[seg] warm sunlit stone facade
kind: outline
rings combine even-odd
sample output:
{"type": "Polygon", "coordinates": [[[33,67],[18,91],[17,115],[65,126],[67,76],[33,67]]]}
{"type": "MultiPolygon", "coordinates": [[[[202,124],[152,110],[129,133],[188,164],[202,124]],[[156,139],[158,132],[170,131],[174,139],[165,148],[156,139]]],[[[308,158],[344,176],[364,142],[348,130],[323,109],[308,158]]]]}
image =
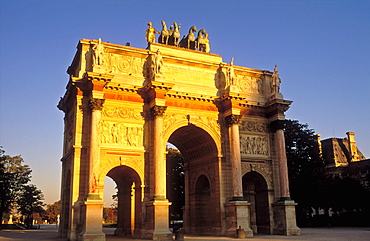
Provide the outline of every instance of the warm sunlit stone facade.
{"type": "Polygon", "coordinates": [[[102,217],[104,180],[107,175],[114,180],[118,188],[118,225],[115,234],[154,239],[172,239],[169,229],[169,206],[172,202],[166,198],[166,142],[172,143],[181,151],[185,162],[185,190],[184,227],[185,233],[191,234],[235,236],[238,228],[243,228],[246,236],[261,233],[299,235],[300,231],[295,222],[295,203],[290,199],[283,131],[280,121],[285,118],[284,113],[292,102],[285,100],[279,91],[280,78],[275,67],[274,73],[225,63],[220,55],[153,43],[144,49],[84,39],[79,42],[76,55],[67,72],[70,76],[65,96],[61,100],[58,106],[65,114],[64,148],[62,162],[61,220],[59,231],[60,237],[66,237],[70,240],[106,240],[102,228],[102,217]]]}

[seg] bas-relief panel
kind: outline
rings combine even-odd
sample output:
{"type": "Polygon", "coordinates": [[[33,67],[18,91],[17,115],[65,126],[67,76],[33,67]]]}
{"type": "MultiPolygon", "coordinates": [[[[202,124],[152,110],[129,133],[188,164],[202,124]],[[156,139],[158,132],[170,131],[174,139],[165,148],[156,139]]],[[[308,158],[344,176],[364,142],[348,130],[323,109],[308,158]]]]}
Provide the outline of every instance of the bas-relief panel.
{"type": "Polygon", "coordinates": [[[107,73],[119,73],[126,74],[139,77],[143,77],[143,67],[145,63],[145,59],[131,56],[117,54],[111,53],[107,53],[106,55],[105,53],[104,66],[107,73]]]}
{"type": "Polygon", "coordinates": [[[263,87],[263,80],[260,78],[258,78],[246,75],[238,75],[236,79],[236,85],[239,86],[239,87],[242,92],[257,95],[262,95],[264,94],[263,87]]]}
{"type": "Polygon", "coordinates": [[[101,120],[100,125],[101,143],[106,144],[119,144],[123,146],[130,147],[139,147],[143,145],[143,125],[138,125],[116,122],[111,121],[107,121],[101,120]]]}
{"type": "Polygon", "coordinates": [[[270,150],[269,145],[268,124],[266,123],[255,121],[246,120],[242,120],[239,128],[240,130],[240,148],[242,157],[266,158],[270,155],[269,150],[270,150]]]}
{"type": "Polygon", "coordinates": [[[105,106],[102,111],[102,119],[99,124],[100,130],[100,139],[102,144],[119,144],[125,147],[139,147],[143,145],[143,126],[142,122],[143,118],[140,112],[134,109],[129,108],[109,106],[105,106]],[[131,123],[127,123],[128,120],[131,123]]]}
{"type": "Polygon", "coordinates": [[[242,156],[253,155],[253,156],[257,155],[262,156],[268,156],[269,154],[269,150],[268,139],[267,135],[249,135],[241,134],[240,137],[240,149],[242,156]]]}
{"type": "Polygon", "coordinates": [[[267,183],[269,188],[272,188],[273,186],[273,176],[272,165],[269,163],[267,162],[261,163],[243,162],[241,163],[242,167],[242,175],[244,175],[248,173],[253,171],[258,173],[262,175],[265,179],[267,183]]]}

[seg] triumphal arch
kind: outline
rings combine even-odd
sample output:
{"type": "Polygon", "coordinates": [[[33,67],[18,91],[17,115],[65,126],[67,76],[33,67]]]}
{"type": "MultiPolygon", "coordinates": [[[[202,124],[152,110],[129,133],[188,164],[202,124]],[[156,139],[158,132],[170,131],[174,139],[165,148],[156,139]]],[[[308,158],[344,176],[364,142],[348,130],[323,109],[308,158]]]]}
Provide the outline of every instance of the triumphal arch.
{"type": "Polygon", "coordinates": [[[295,219],[295,202],[290,199],[282,121],[292,101],[285,100],[280,92],[280,80],[277,67],[272,72],[234,65],[233,60],[225,62],[220,55],[210,53],[208,34],[203,30],[199,30],[198,43],[190,34],[196,31],[190,31],[185,42],[169,38],[156,43],[151,23],[147,31],[148,47],[143,49],[96,40],[83,39],[79,41],[76,54],[67,72],[70,76],[66,91],[58,106],[65,113],[64,147],[62,161],[61,220],[59,230],[59,236],[71,240],[106,240],[102,228],[104,182],[106,175],[115,181],[118,191],[118,224],[114,234],[156,240],[172,240],[172,234],[169,228],[169,208],[171,202],[166,195],[166,143],[171,143],[178,148],[184,158],[185,188],[185,205],[183,209],[183,230],[187,234],[230,236],[243,235],[250,237],[257,233],[300,235],[295,219]]]}

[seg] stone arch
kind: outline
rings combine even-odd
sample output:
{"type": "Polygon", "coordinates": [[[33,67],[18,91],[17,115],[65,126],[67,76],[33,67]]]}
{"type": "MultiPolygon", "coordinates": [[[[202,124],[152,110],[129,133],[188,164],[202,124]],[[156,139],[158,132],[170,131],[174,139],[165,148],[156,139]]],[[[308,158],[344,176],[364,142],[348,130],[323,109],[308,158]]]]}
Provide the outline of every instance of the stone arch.
{"type": "Polygon", "coordinates": [[[179,150],[184,158],[185,170],[185,194],[184,223],[185,232],[195,234],[209,235],[215,230],[221,230],[221,208],[218,201],[220,197],[219,167],[218,163],[219,159],[219,149],[214,139],[208,131],[195,125],[184,122],[182,123],[177,122],[177,127],[168,138],[168,142],[174,144],[179,150]],[[207,202],[208,209],[213,211],[208,213],[207,217],[199,218],[198,209],[207,202]],[[205,184],[208,182],[206,194],[201,191],[199,180],[203,180],[205,184]],[[202,222],[203,227],[198,221],[203,219],[207,221],[206,223],[202,222]]]}
{"type": "Polygon", "coordinates": [[[251,228],[254,233],[270,233],[270,206],[268,194],[268,185],[265,178],[259,172],[252,171],[245,174],[242,179],[243,185],[243,195],[245,199],[251,203],[250,208],[251,224],[251,228]]]}
{"type": "Polygon", "coordinates": [[[273,190],[273,184],[272,169],[271,165],[267,164],[251,164],[243,162],[242,163],[242,176],[243,176],[250,172],[255,172],[259,174],[263,177],[267,184],[267,189],[269,190],[273,190]]]}
{"type": "Polygon", "coordinates": [[[106,156],[102,159],[100,167],[100,174],[99,179],[100,183],[104,183],[104,180],[107,175],[109,171],[117,167],[124,166],[128,167],[134,170],[138,175],[142,184],[144,184],[144,177],[143,158],[141,157],[136,157],[138,158],[120,156],[116,155],[118,156],[106,156]]]}
{"type": "Polygon", "coordinates": [[[117,224],[117,228],[115,231],[115,235],[122,236],[134,236],[140,233],[142,226],[142,206],[141,202],[142,198],[142,182],[140,177],[138,173],[133,168],[123,165],[117,166],[111,169],[106,175],[111,178],[116,184],[118,189],[117,193],[118,197],[118,208],[117,215],[118,219],[117,224]]]}
{"type": "MultiPolygon", "coordinates": [[[[164,130],[163,137],[164,140],[169,140],[171,136],[174,132],[182,127],[190,126],[194,126],[198,127],[203,130],[212,138],[216,145],[217,149],[219,155],[221,155],[221,138],[220,127],[217,128],[215,124],[211,125],[205,121],[198,121],[203,119],[199,117],[197,118],[199,119],[192,118],[186,119],[186,116],[182,116],[180,117],[176,115],[171,115],[172,117],[177,116],[170,120],[172,118],[170,117],[165,118],[165,125],[167,121],[167,126],[164,130]]],[[[213,122],[217,121],[214,119],[213,119],[212,123],[213,122]]],[[[208,118],[209,121],[211,118],[208,118]]]]}

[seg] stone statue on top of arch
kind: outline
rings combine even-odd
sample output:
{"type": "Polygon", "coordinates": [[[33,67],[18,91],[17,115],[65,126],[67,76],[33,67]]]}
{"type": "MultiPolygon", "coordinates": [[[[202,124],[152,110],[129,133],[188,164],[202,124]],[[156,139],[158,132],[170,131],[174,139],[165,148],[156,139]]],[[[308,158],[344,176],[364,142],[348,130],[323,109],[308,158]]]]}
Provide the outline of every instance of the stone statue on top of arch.
{"type": "Polygon", "coordinates": [[[280,89],[280,86],[281,80],[278,74],[278,68],[276,64],[274,68],[274,73],[272,74],[270,86],[271,90],[271,94],[274,94],[279,93],[280,89]]]}
{"type": "Polygon", "coordinates": [[[99,42],[92,47],[93,51],[93,65],[95,66],[99,66],[103,65],[104,61],[104,53],[105,55],[104,47],[102,43],[102,39],[100,38],[99,37],[98,41],[99,42]]]}

